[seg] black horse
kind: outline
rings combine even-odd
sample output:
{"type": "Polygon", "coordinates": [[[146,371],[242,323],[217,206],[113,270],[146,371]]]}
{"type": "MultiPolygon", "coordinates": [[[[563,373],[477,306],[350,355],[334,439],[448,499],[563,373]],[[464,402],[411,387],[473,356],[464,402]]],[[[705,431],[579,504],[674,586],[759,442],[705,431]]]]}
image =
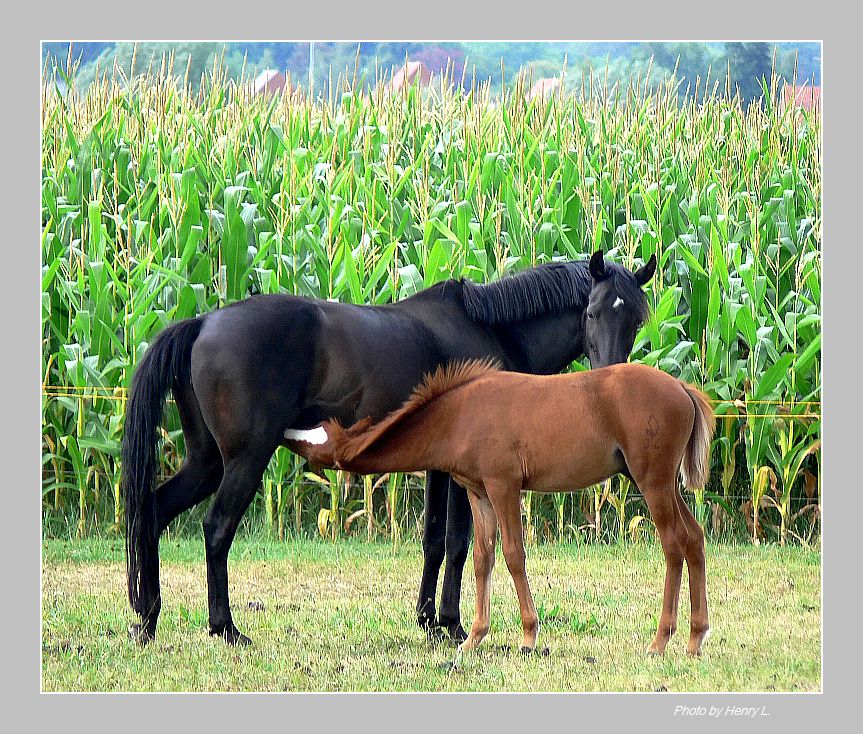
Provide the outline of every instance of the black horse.
{"type": "MultiPolygon", "coordinates": [[[[130,630],[142,644],[154,637],[161,605],[158,550],[159,536],[177,515],[216,493],[204,521],[210,633],[235,644],[250,642],[234,625],[229,606],[227,556],[239,523],[258,488],[269,459],[286,437],[332,417],[347,426],[368,415],[377,420],[399,405],[426,373],[451,360],[493,357],[507,370],[541,374],[557,373],[585,353],[593,368],[626,361],[648,307],[641,288],[655,273],[655,257],[635,272],[608,262],[599,251],[588,262],[547,263],[484,286],[464,280],[442,282],[397,303],[384,306],[359,306],[284,295],[258,295],[202,316],[170,325],[152,342],[135,373],[128,403],[122,452],[125,495],[128,592],[130,603],[142,620],[130,630]],[[159,425],[168,391],[174,392],[188,452],[180,471],[154,491],[159,425]]],[[[441,472],[429,472],[426,482],[423,573],[417,609],[419,623],[434,635],[445,629],[453,639],[464,639],[459,610],[462,574],[470,539],[470,513],[465,490],[441,472]],[[444,555],[447,560],[439,614],[435,616],[436,586],[444,555]]]]}

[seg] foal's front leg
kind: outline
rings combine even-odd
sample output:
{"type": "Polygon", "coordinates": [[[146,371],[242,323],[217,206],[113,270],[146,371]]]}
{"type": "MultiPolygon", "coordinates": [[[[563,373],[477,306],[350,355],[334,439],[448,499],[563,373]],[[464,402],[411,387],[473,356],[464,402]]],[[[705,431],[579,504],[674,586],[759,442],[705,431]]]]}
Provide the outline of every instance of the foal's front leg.
{"type": "Polygon", "coordinates": [[[522,653],[531,653],[535,649],[539,627],[539,621],[527,578],[525,566],[526,555],[524,544],[520,504],[520,487],[515,484],[502,483],[498,484],[487,483],[486,488],[500,524],[503,551],[507,565],[514,582],[518,596],[523,628],[523,640],[521,649],[522,653]]]}
{"type": "Polygon", "coordinates": [[[460,645],[459,650],[471,650],[476,648],[487,634],[490,626],[490,596],[492,573],[495,560],[495,549],[497,530],[497,522],[493,508],[487,496],[477,494],[471,490],[467,490],[471,507],[475,529],[474,538],[474,565],[476,584],[476,613],[467,639],[460,645]]]}

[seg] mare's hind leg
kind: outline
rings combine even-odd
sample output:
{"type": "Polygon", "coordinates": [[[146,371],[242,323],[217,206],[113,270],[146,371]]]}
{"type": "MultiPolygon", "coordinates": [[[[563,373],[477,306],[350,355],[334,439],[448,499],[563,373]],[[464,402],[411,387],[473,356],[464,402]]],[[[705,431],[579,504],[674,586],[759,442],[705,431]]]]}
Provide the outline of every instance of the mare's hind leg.
{"type": "Polygon", "coordinates": [[[423,542],[423,569],[417,605],[417,622],[427,633],[430,638],[435,637],[437,629],[435,607],[435,602],[439,572],[445,556],[445,537],[447,521],[447,499],[450,477],[442,471],[430,470],[426,475],[423,542]]]}
{"type": "Polygon", "coordinates": [[[441,601],[438,619],[439,626],[446,629],[451,639],[457,642],[463,641],[467,636],[460,621],[460,601],[463,572],[467,558],[471,534],[471,509],[466,490],[453,479],[449,477],[445,543],[446,563],[441,595],[441,601]]]}
{"type": "Polygon", "coordinates": [[[200,406],[189,382],[175,390],[175,396],[185,440],[187,457],[179,473],[173,478],[157,489],[155,494],[157,526],[157,531],[160,535],[173,520],[183,512],[198,504],[216,491],[221,481],[223,471],[222,458],[215,439],[204,421],[200,406]],[[175,481],[182,476],[182,483],[175,481]]]}
{"type": "Polygon", "coordinates": [[[649,654],[663,654],[667,644],[676,630],[679,595],[684,557],[688,540],[688,532],[675,499],[676,490],[676,476],[672,474],[663,480],[650,479],[639,485],[659,534],[666,561],[666,573],[662,609],[655,639],[648,649],[649,654]]]}
{"type": "Polygon", "coordinates": [[[709,632],[704,533],[701,527],[689,509],[682,495],[677,490],[675,497],[682,518],[688,530],[687,539],[684,553],[688,570],[691,608],[690,638],[687,647],[687,652],[694,656],[700,655],[702,646],[709,632]]]}
{"type": "Polygon", "coordinates": [[[493,507],[487,495],[480,495],[468,490],[468,495],[475,527],[474,548],[474,563],[476,586],[476,611],[470,632],[460,646],[459,650],[471,650],[477,647],[487,634],[490,626],[490,598],[492,574],[495,560],[495,548],[497,532],[497,521],[493,507]]]}
{"type": "Polygon", "coordinates": [[[214,439],[202,418],[199,405],[188,383],[174,391],[185,439],[187,456],[179,472],[156,488],[151,500],[155,504],[156,524],[156,535],[150,541],[156,547],[147,556],[147,565],[142,571],[151,581],[146,588],[151,589],[150,598],[143,600],[149,612],[142,618],[141,623],[130,625],[129,633],[139,644],[145,644],[154,639],[161,607],[158,548],[159,537],[173,519],[215,492],[222,478],[222,460],[214,439]]]}
{"type": "Polygon", "coordinates": [[[277,444],[262,443],[249,447],[245,451],[225,460],[223,478],[204,523],[208,589],[209,631],[211,635],[223,637],[229,644],[248,644],[252,641],[237,629],[232,619],[229,602],[227,564],[228,553],[240,521],[258,489],[264,472],[277,444]]]}
{"type": "Polygon", "coordinates": [[[151,598],[143,600],[149,612],[139,623],[132,624],[129,628],[130,636],[142,645],[154,639],[161,607],[161,596],[159,578],[160,574],[158,552],[159,537],[169,523],[183,511],[193,506],[213,493],[218,486],[222,473],[221,459],[217,458],[216,462],[208,466],[187,459],[178,473],[157,488],[154,495],[156,516],[156,537],[150,541],[156,546],[155,551],[148,554],[146,568],[141,570],[151,579],[151,598]]]}

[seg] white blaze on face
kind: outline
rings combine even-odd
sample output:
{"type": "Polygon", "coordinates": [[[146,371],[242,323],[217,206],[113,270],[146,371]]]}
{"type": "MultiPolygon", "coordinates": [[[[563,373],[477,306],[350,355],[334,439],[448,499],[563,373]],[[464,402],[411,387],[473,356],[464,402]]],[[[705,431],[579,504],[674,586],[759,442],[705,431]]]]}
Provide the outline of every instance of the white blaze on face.
{"type": "Polygon", "coordinates": [[[327,442],[328,438],[326,431],[321,425],[313,429],[301,430],[289,429],[285,431],[285,438],[289,440],[301,441],[315,445],[323,444],[327,442]]]}
{"type": "Polygon", "coordinates": [[[624,301],[619,297],[618,296],[613,304],[613,308],[616,309],[620,307],[620,306],[624,304],[624,301]]]}

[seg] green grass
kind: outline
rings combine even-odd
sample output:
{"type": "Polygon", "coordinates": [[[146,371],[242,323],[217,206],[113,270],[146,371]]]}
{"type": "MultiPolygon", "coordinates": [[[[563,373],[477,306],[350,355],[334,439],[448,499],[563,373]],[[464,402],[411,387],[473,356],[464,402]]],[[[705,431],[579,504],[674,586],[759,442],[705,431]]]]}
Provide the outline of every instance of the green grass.
{"type": "MultiPolygon", "coordinates": [[[[236,622],[255,642],[249,649],[230,648],[206,635],[206,594],[203,543],[197,540],[165,539],[162,543],[163,610],[157,641],[143,650],[130,643],[125,630],[134,617],[126,602],[122,543],[115,540],[45,541],[43,550],[42,641],[42,686],[45,691],[159,690],[188,691],[818,691],[821,687],[821,632],[820,553],[798,547],[715,545],[708,546],[708,583],[712,631],[702,659],[687,658],[688,591],[683,583],[679,630],[662,659],[646,656],[660,606],[664,565],[660,548],[653,544],[608,546],[540,545],[528,549],[528,572],[541,618],[540,647],[548,646],[550,655],[525,658],[517,652],[521,637],[516,596],[500,553],[494,577],[491,632],[477,652],[464,656],[457,670],[444,670],[455,654],[451,645],[429,643],[414,622],[413,608],[421,566],[421,548],[413,542],[396,547],[347,539],[335,544],[321,541],[273,542],[245,538],[234,543],[230,561],[231,598],[236,622]],[[264,610],[254,611],[249,602],[262,602],[264,610]]],[[[465,625],[471,621],[474,599],[473,574],[466,571],[462,607],[465,625]]]]}

